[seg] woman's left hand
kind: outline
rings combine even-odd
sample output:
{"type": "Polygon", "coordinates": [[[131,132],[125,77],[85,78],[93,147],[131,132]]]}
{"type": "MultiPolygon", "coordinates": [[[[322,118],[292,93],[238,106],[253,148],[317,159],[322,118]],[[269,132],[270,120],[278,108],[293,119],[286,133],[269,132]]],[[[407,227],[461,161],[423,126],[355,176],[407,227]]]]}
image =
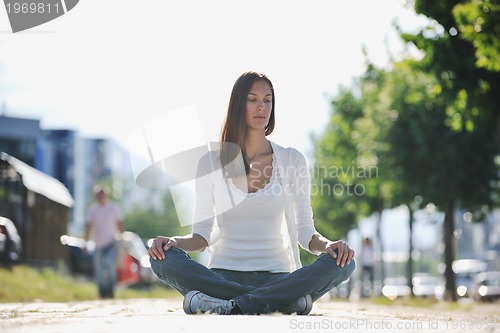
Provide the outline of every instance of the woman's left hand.
{"type": "Polygon", "coordinates": [[[339,240],[340,241],[330,242],[327,244],[326,251],[332,258],[336,259],[337,265],[344,267],[345,263],[349,264],[354,257],[355,251],[350,248],[346,242],[339,240]]]}

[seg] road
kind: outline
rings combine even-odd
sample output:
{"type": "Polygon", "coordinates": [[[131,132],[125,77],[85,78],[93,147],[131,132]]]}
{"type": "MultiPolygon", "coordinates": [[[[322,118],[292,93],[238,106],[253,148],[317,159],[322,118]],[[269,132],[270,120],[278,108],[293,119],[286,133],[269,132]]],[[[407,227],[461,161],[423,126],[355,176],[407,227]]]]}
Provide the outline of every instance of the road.
{"type": "Polygon", "coordinates": [[[374,305],[367,302],[321,301],[316,302],[310,315],[304,316],[289,315],[235,316],[202,315],[190,316],[184,314],[181,299],[130,299],[120,300],[87,301],[78,303],[48,303],[44,302],[24,303],[10,303],[0,304],[0,333],[99,333],[128,332],[151,333],[194,332],[236,332],[240,331],[265,332],[356,332],[500,332],[500,311],[498,305],[480,305],[462,306],[460,310],[437,310],[433,308],[411,307],[384,305],[374,305]]]}

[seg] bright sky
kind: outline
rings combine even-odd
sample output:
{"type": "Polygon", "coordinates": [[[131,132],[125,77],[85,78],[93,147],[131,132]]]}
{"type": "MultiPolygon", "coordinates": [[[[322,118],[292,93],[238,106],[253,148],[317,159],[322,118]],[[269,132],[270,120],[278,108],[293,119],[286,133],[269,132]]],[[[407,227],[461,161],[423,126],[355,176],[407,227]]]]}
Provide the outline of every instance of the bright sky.
{"type": "MultiPolygon", "coordinates": [[[[81,0],[73,10],[55,20],[20,33],[12,34],[4,6],[0,7],[0,103],[6,103],[8,116],[38,118],[43,128],[74,128],[83,136],[102,136],[115,139],[126,147],[129,135],[141,124],[164,113],[190,105],[195,105],[207,140],[217,140],[233,83],[243,71],[254,70],[266,73],[274,83],[276,94],[276,129],[271,138],[284,146],[294,146],[308,155],[311,148],[310,134],[320,132],[328,118],[329,109],[328,97],[334,94],[339,84],[348,85],[365,70],[362,47],[366,46],[371,59],[378,65],[387,64],[387,49],[397,55],[403,49],[392,23],[396,19],[405,31],[412,32],[426,20],[418,16],[400,0],[374,0],[254,1],[175,1],[153,0],[134,1],[124,0],[81,0]]],[[[176,126],[180,136],[193,130],[189,123],[180,123],[176,126]]]]}

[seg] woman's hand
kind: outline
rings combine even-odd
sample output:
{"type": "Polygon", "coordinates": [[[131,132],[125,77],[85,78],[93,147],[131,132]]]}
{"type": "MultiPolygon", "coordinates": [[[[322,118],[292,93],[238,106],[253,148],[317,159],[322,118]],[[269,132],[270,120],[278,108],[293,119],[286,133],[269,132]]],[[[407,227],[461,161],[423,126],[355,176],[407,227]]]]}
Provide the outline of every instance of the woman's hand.
{"type": "Polygon", "coordinates": [[[177,246],[177,242],[175,238],[173,237],[157,236],[153,241],[148,251],[149,256],[155,260],[158,259],[162,260],[166,258],[165,257],[164,251],[168,250],[173,246],[177,246]]]}
{"type": "Polygon", "coordinates": [[[337,265],[344,267],[345,263],[349,264],[354,257],[355,251],[350,248],[347,243],[340,240],[333,242],[328,242],[326,247],[326,251],[332,258],[336,259],[337,265]],[[337,252],[334,251],[337,250],[337,252]]]}

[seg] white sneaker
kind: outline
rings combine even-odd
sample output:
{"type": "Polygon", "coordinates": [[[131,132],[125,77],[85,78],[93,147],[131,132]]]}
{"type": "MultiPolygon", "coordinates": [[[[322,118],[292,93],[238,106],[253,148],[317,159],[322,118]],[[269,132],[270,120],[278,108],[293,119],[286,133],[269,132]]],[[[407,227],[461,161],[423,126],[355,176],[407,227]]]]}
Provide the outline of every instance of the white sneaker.
{"type": "Polygon", "coordinates": [[[309,294],[304,296],[300,297],[297,301],[283,311],[283,313],[288,314],[296,313],[298,315],[307,315],[311,312],[313,305],[312,298],[309,294]]]}
{"type": "Polygon", "coordinates": [[[225,315],[229,315],[236,304],[231,300],[225,300],[209,296],[201,292],[196,290],[192,290],[186,294],[183,303],[183,308],[185,313],[188,314],[207,313],[205,312],[225,315]]]}

